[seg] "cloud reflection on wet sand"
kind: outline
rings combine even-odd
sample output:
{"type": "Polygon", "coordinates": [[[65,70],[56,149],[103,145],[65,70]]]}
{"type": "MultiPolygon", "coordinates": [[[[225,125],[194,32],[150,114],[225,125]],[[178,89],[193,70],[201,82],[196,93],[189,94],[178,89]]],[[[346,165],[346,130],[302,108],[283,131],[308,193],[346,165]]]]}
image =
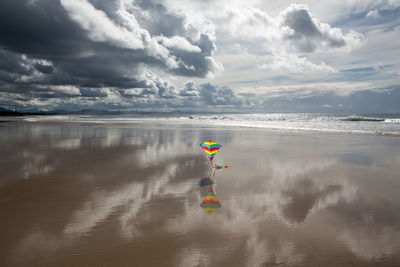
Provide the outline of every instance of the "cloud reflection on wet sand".
{"type": "Polygon", "coordinates": [[[397,139],[326,135],[282,134],[248,130],[164,128],[148,127],[90,127],[75,125],[66,126],[23,124],[24,134],[17,128],[13,129],[18,132],[5,147],[8,153],[23,148],[24,152],[15,154],[13,159],[1,159],[0,165],[13,164],[6,172],[14,179],[4,180],[0,189],[0,210],[10,221],[0,223],[1,230],[6,232],[11,221],[13,228],[0,242],[2,265],[32,265],[51,264],[60,266],[103,263],[107,265],[154,264],[158,262],[173,266],[220,265],[240,266],[275,265],[293,265],[304,266],[333,264],[337,266],[364,266],[368,264],[388,265],[398,263],[400,258],[400,213],[398,207],[400,199],[394,192],[400,182],[395,178],[399,168],[392,159],[398,158],[400,152],[388,149],[386,155],[382,152],[397,139]],[[216,157],[216,161],[228,163],[230,167],[217,175],[216,194],[224,206],[209,215],[198,206],[208,190],[197,185],[198,180],[206,176],[209,170],[209,165],[199,146],[201,140],[216,137],[223,147],[216,157]],[[368,164],[357,164],[345,158],[364,148],[368,164]],[[364,141],[364,147],[353,148],[357,137],[364,141]],[[368,150],[368,141],[374,146],[374,151],[368,150]],[[19,208],[18,214],[9,207],[19,208]]]}

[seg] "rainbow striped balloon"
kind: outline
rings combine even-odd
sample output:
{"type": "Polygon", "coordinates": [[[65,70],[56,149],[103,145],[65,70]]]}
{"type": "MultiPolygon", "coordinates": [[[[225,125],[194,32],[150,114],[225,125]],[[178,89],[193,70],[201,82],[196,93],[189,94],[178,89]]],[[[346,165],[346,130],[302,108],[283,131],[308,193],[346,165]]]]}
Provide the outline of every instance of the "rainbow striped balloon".
{"type": "Polygon", "coordinates": [[[210,161],[212,162],[213,159],[218,150],[221,148],[221,145],[215,142],[211,141],[207,141],[200,144],[200,145],[203,149],[207,155],[210,161]]]}
{"type": "Polygon", "coordinates": [[[215,167],[213,168],[218,169],[224,169],[229,167],[226,165],[215,165],[215,167]]]}
{"type": "Polygon", "coordinates": [[[213,191],[213,189],[211,185],[207,194],[203,200],[200,206],[204,209],[209,213],[213,212],[220,207],[221,207],[221,205],[213,191]]]}

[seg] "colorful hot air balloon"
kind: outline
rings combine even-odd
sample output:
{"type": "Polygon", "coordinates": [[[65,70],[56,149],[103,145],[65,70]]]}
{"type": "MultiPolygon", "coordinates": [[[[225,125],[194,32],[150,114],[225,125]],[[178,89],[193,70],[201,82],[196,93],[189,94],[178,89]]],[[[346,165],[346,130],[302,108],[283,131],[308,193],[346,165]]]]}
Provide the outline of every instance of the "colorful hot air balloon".
{"type": "Polygon", "coordinates": [[[216,153],[221,147],[221,145],[215,142],[211,141],[207,141],[200,144],[200,145],[203,149],[207,155],[211,163],[212,163],[214,157],[216,153]]]}
{"type": "Polygon", "coordinates": [[[209,213],[213,212],[220,207],[221,207],[221,205],[213,191],[213,187],[211,186],[207,194],[201,203],[201,205],[199,205],[209,213]]]}

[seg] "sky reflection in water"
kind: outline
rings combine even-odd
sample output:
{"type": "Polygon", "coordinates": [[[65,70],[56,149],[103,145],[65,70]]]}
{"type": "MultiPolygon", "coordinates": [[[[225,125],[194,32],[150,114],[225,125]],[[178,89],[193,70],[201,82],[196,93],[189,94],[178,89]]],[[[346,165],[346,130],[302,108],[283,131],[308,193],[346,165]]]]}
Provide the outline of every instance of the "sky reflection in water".
{"type": "Polygon", "coordinates": [[[183,266],[208,265],[252,266],[261,265],[338,266],[395,265],[400,264],[400,203],[398,174],[400,170],[399,138],[342,135],[286,134],[244,129],[206,129],[142,126],[91,127],[77,124],[21,124],[1,125],[0,145],[5,156],[0,159],[2,174],[0,182],[0,212],[8,219],[0,221],[0,262],[1,266],[16,265],[22,266],[47,264],[62,266],[98,264],[115,265],[137,264],[183,266]],[[199,144],[209,138],[224,145],[214,158],[217,163],[229,163],[229,168],[218,171],[214,191],[223,206],[209,215],[199,206],[210,187],[197,184],[201,178],[207,177],[210,165],[199,144]]]}

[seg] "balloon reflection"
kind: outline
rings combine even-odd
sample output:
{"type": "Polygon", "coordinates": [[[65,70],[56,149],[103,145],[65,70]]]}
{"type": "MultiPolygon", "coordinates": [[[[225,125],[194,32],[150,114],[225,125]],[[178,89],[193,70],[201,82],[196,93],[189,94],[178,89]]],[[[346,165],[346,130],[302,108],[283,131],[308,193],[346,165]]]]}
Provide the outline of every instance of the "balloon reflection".
{"type": "Polygon", "coordinates": [[[213,190],[213,186],[210,186],[210,187],[207,194],[201,203],[200,206],[209,213],[216,211],[221,205],[213,190]]]}

